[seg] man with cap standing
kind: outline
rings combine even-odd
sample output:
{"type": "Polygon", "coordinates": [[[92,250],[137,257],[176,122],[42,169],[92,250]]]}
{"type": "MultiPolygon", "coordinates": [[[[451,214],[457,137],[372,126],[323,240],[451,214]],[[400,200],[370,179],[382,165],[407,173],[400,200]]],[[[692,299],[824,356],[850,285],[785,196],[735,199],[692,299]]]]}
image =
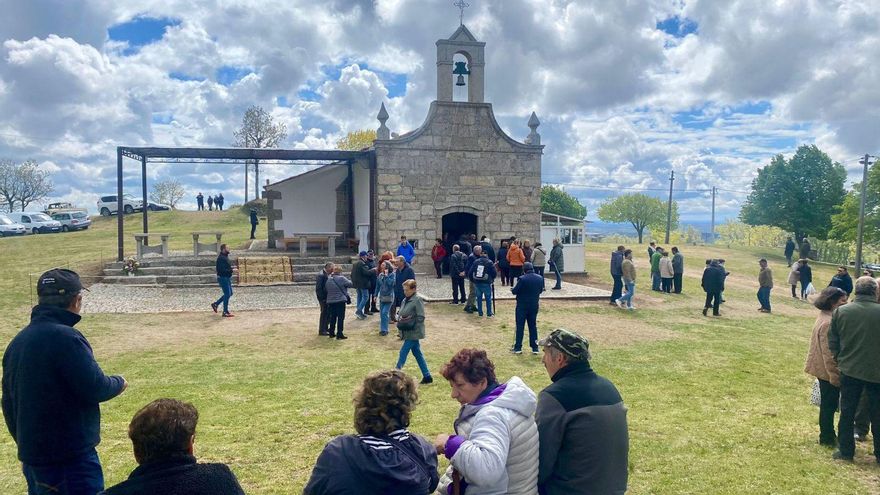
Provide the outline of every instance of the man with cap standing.
{"type": "Polygon", "coordinates": [[[3,356],[2,407],[7,427],[18,448],[18,456],[22,463],[29,494],[56,493],[71,495],[92,495],[104,489],[104,479],[96,448],[100,440],[100,403],[116,397],[126,389],[128,383],[120,376],[106,376],[95,360],[90,344],[82,333],[73,328],[80,320],[83,287],[77,274],[71,270],[55,269],[42,274],[37,283],[38,305],[33,308],[30,322],[10,343],[3,356]]]}
{"type": "Polygon", "coordinates": [[[538,488],[541,495],[606,494],[624,494],[627,488],[628,472],[628,440],[627,411],[619,392],[611,382],[595,373],[589,364],[590,354],[588,341],[576,333],[558,328],[538,343],[545,349],[542,361],[553,383],[539,393],[536,417],[540,441],[538,488]]]}
{"type": "Polygon", "coordinates": [[[525,324],[528,323],[529,331],[529,345],[534,355],[538,355],[537,334],[536,318],[539,311],[539,304],[540,294],[545,290],[543,277],[535,273],[532,263],[526,261],[523,266],[524,274],[510,291],[516,296],[515,320],[516,328],[514,345],[511,349],[512,354],[522,354],[522,343],[525,324]]]}

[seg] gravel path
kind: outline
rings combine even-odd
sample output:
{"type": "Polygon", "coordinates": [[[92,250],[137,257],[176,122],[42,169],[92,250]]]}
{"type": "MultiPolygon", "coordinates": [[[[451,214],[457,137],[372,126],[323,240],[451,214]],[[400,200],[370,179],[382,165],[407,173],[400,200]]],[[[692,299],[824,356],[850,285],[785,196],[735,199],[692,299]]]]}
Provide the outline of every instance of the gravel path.
{"type": "MultiPolygon", "coordinates": [[[[149,313],[195,311],[208,310],[210,304],[221,295],[220,288],[166,288],[97,283],[91,286],[84,300],[83,313],[149,313]]],[[[231,311],[317,307],[313,286],[280,285],[255,287],[234,287],[234,294],[231,303],[231,311]]],[[[604,290],[564,282],[562,291],[549,290],[553,283],[548,278],[548,289],[542,299],[592,299],[609,297],[610,293],[604,290]]],[[[418,275],[420,293],[428,302],[451,301],[451,285],[448,278],[437,279],[418,275]]],[[[496,295],[499,300],[514,299],[508,288],[496,283],[496,295]]]]}

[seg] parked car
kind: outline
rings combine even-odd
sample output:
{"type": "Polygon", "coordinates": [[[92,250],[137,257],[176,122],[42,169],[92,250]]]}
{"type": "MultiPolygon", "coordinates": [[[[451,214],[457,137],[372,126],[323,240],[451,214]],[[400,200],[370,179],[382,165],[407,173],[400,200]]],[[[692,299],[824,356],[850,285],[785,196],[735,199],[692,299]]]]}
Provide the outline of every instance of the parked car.
{"type": "Polygon", "coordinates": [[[47,215],[41,212],[11,212],[6,215],[15,222],[22,224],[26,229],[34,234],[54,232],[56,233],[61,231],[62,226],[60,222],[51,218],[47,215]]]}
{"type": "MultiPolygon", "coordinates": [[[[101,215],[106,217],[109,216],[117,211],[117,195],[108,195],[106,196],[102,196],[97,203],[97,208],[101,215]]],[[[123,202],[123,210],[126,215],[143,209],[143,201],[125,193],[122,198],[123,202]]]]}
{"type": "Polygon", "coordinates": [[[85,208],[78,208],[73,204],[69,202],[50,203],[44,212],[51,217],[57,213],[79,211],[88,213],[85,208]]]}
{"type": "Polygon", "coordinates": [[[59,221],[62,226],[62,231],[66,232],[68,231],[83,230],[88,229],[91,223],[91,220],[86,212],[78,211],[58,213],[52,215],[52,219],[59,221]]]}
{"type": "Polygon", "coordinates": [[[7,216],[3,214],[0,214],[0,237],[19,235],[23,235],[27,233],[27,229],[21,224],[13,221],[7,216]]]}
{"type": "Polygon", "coordinates": [[[148,204],[148,210],[151,211],[166,211],[171,210],[171,207],[167,205],[158,203],[150,202],[148,204]]]}

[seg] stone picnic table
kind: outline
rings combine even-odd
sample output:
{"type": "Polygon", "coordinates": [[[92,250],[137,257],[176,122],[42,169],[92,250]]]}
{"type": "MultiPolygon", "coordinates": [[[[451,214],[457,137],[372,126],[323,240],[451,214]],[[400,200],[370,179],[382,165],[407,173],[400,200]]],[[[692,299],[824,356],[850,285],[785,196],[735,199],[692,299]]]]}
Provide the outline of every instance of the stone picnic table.
{"type": "Polygon", "coordinates": [[[169,253],[168,244],[168,238],[170,237],[170,233],[136,233],[134,236],[136,244],[136,253],[138,259],[143,259],[144,255],[152,253],[160,254],[162,258],[167,258],[169,253]],[[161,237],[161,245],[152,246],[148,245],[147,242],[150,237],[161,237]]]}
{"type": "Polygon", "coordinates": [[[335,239],[342,236],[342,232],[295,232],[289,237],[285,237],[277,241],[276,247],[282,247],[286,250],[292,244],[298,241],[300,254],[302,256],[307,256],[307,246],[309,241],[316,242],[327,243],[328,257],[335,257],[335,239]]]}
{"type": "Polygon", "coordinates": [[[191,232],[193,240],[193,255],[198,256],[203,252],[209,252],[213,254],[220,254],[221,239],[224,232],[210,231],[191,232]],[[207,243],[200,242],[200,236],[215,236],[217,242],[207,243]]]}

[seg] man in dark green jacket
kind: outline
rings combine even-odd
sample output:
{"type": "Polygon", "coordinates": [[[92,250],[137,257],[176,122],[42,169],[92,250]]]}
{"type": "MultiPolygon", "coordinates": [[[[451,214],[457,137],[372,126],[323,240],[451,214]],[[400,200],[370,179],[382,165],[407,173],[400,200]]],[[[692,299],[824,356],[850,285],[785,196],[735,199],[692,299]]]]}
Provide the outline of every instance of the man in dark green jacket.
{"type": "Polygon", "coordinates": [[[578,334],[562,329],[556,329],[545,339],[538,342],[544,349],[543,363],[554,382],[539,393],[536,415],[536,421],[540,438],[538,487],[540,495],[562,495],[595,494],[620,495],[626,493],[628,476],[628,441],[627,410],[617,389],[611,382],[595,373],[589,365],[590,354],[588,341],[578,334]]]}
{"type": "Polygon", "coordinates": [[[355,316],[359,319],[366,319],[365,311],[370,299],[370,280],[373,273],[367,264],[368,252],[362,250],[359,254],[359,259],[352,264],[351,279],[353,286],[357,292],[357,304],[355,316]]]}
{"type": "Polygon", "coordinates": [[[828,333],[828,345],[838,364],[840,372],[840,413],[838,430],[839,450],[834,453],[834,459],[853,461],[855,446],[853,433],[855,415],[863,389],[867,396],[869,413],[873,436],[875,458],[880,464],[880,367],[877,360],[880,355],[880,304],[878,304],[878,285],[875,279],[866,276],[858,279],[855,285],[855,298],[853,302],[840,307],[834,311],[828,333]]]}

